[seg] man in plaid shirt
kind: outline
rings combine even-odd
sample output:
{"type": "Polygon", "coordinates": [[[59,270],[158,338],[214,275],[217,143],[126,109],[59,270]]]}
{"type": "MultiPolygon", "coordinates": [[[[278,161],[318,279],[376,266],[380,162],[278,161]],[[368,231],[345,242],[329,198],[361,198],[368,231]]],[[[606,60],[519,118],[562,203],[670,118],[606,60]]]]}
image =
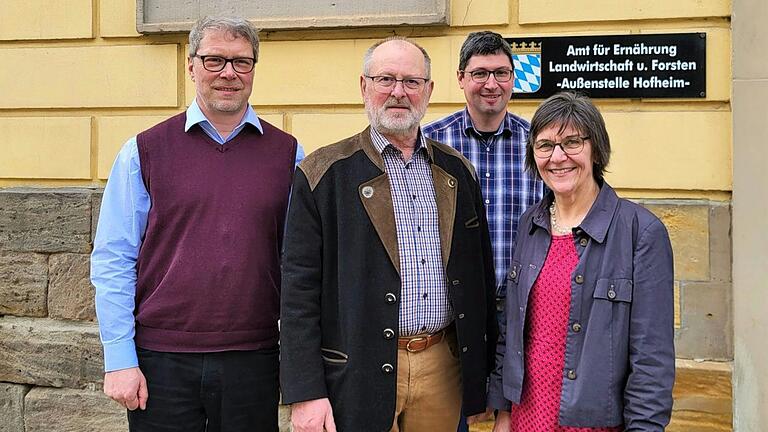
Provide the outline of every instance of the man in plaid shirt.
{"type": "MultiPolygon", "coordinates": [[[[462,153],[476,168],[486,209],[492,245],[496,277],[498,318],[503,317],[503,299],[506,294],[505,275],[512,259],[519,218],[527,208],[542,198],[544,185],[524,170],[525,143],[529,129],[529,122],[506,111],[512,92],[514,73],[511,48],[499,34],[488,31],[469,33],[460,51],[457,75],[459,85],[464,92],[467,104],[464,109],[424,126],[422,130],[425,136],[453,147],[462,153]]],[[[466,423],[462,420],[459,431],[467,430],[466,423]]]]}

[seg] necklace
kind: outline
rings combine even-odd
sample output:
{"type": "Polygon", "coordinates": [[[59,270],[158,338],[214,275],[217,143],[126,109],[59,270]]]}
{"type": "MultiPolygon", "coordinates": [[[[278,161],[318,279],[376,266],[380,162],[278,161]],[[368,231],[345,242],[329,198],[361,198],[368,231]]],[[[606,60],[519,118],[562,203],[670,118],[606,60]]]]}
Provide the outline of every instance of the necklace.
{"type": "Polygon", "coordinates": [[[554,199],[549,208],[551,224],[553,230],[560,234],[571,234],[571,229],[564,228],[558,225],[556,215],[556,207],[554,199]]]}

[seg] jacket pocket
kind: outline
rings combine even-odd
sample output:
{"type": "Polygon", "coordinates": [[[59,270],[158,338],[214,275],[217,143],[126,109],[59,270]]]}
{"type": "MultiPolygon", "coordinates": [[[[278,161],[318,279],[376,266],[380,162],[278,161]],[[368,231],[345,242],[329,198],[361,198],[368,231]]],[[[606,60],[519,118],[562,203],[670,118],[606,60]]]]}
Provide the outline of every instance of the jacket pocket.
{"type": "Polygon", "coordinates": [[[340,351],[327,348],[321,348],[321,355],[324,361],[328,363],[339,364],[346,364],[348,360],[348,355],[345,353],[340,351]]]}
{"type": "Polygon", "coordinates": [[[633,288],[633,282],[629,279],[607,279],[598,279],[594,291],[593,298],[606,300],[614,302],[632,303],[633,288]]]}

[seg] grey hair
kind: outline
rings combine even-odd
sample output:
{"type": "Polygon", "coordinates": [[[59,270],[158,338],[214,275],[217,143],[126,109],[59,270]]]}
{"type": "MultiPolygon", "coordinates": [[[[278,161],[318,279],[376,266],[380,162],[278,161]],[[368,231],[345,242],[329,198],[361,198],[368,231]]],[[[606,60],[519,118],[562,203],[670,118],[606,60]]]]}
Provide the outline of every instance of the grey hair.
{"type": "Polygon", "coordinates": [[[587,96],[571,92],[560,92],[543,101],[539,106],[533,116],[526,146],[525,163],[526,170],[538,178],[542,178],[537,170],[533,147],[537,136],[545,129],[551,126],[558,126],[561,132],[569,126],[575,129],[581,134],[590,138],[592,153],[593,177],[598,182],[602,182],[610,157],[611,150],[610,142],[604,120],[599,110],[587,96]]]}
{"type": "Polygon", "coordinates": [[[248,21],[239,17],[210,17],[206,16],[199,19],[193,26],[189,34],[189,56],[192,57],[196,55],[206,31],[210,29],[229,32],[232,35],[243,38],[252,44],[253,51],[253,56],[256,62],[258,62],[259,46],[258,30],[248,21]]]}
{"type": "Polygon", "coordinates": [[[477,55],[486,56],[484,55],[504,54],[509,58],[511,66],[513,63],[513,54],[510,46],[503,38],[500,34],[490,31],[482,31],[478,32],[473,32],[468,35],[461,48],[459,55],[459,70],[464,71],[471,57],[477,55]]]}
{"type": "Polygon", "coordinates": [[[370,66],[375,49],[387,42],[394,41],[401,41],[412,45],[419,49],[423,56],[424,57],[425,71],[426,76],[423,78],[431,79],[431,59],[425,49],[421,46],[408,38],[401,36],[392,36],[379,41],[372,45],[366,52],[364,56],[363,67],[363,75],[367,76],[369,74],[370,66]]]}

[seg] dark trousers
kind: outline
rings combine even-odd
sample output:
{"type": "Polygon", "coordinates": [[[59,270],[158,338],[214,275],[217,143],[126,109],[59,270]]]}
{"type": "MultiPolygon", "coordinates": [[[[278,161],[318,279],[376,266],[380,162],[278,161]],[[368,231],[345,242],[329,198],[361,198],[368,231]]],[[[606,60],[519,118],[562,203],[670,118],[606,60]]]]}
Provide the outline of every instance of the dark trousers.
{"type": "MultiPolygon", "coordinates": [[[[505,303],[505,297],[497,297],[496,302],[496,314],[497,322],[500,326],[500,324],[506,317],[504,309],[505,303]]],[[[469,432],[469,429],[466,416],[462,412],[457,429],[457,432],[469,432]]]]}
{"type": "Polygon", "coordinates": [[[252,351],[235,351],[211,353],[169,353],[137,349],[139,365],[147,380],[149,395],[146,410],[128,411],[129,431],[134,432],[247,432],[257,431],[277,432],[279,395],[278,380],[278,347],[271,349],[252,351]]]}

